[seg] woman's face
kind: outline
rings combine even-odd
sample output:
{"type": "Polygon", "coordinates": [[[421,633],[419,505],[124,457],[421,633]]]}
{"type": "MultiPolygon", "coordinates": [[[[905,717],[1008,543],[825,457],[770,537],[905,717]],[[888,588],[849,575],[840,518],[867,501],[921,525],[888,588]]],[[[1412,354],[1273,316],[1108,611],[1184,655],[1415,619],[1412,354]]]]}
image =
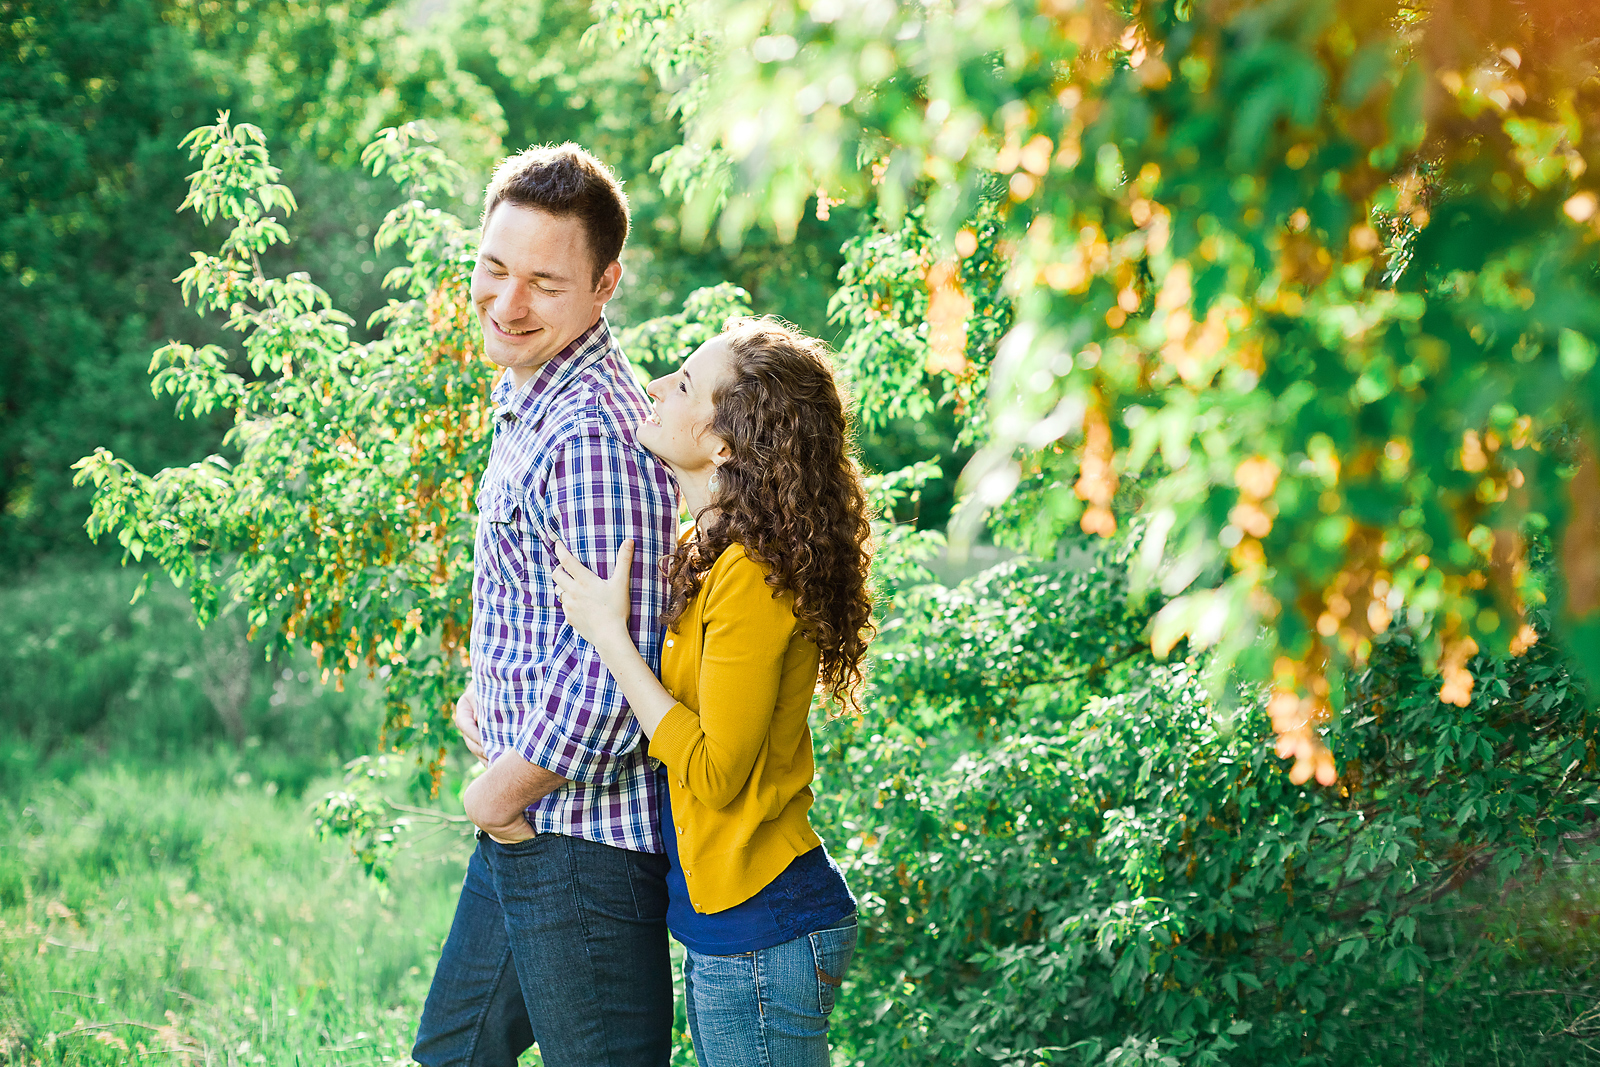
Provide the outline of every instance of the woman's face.
{"type": "Polygon", "coordinates": [[[728,444],[710,430],[714,414],[713,394],[730,371],[731,354],[723,337],[716,337],[703,344],[675,371],[652,381],[646,390],[654,402],[654,410],[638,426],[637,437],[640,444],[679,472],[689,474],[704,472],[729,455],[728,444]]]}

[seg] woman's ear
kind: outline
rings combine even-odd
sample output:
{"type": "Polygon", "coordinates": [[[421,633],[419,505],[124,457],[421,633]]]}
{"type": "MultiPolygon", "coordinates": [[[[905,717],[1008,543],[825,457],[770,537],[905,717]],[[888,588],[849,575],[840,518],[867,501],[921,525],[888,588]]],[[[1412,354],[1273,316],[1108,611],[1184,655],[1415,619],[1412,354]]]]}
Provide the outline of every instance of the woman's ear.
{"type": "Polygon", "coordinates": [[[712,458],[713,464],[719,467],[732,459],[731,448],[724,442],[719,447],[717,451],[712,458]]]}

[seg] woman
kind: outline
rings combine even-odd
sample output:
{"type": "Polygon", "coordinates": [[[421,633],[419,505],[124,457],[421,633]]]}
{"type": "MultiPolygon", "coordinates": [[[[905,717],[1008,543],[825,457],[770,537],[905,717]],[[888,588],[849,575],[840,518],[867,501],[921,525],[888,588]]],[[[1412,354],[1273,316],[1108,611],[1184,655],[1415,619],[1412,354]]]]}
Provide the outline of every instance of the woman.
{"type": "Polygon", "coordinates": [[[855,900],[808,821],[814,765],[807,714],[818,684],[845,706],[856,706],[872,608],[867,582],[869,522],[841,401],[822,344],[768,319],[743,322],[696,349],[679,370],[650,383],[654,412],[638,427],[638,441],[672,469],[695,525],[663,564],[670,591],[660,680],[640,656],[629,634],[631,542],[622,542],[610,581],[599,579],[560,544],[555,584],[570,623],[595,647],[624,690],[663,778],[661,823],[670,859],[668,928],[686,947],[685,990],[692,1041],[701,1067],[827,1065],[828,1014],[856,941],[855,900]]]}

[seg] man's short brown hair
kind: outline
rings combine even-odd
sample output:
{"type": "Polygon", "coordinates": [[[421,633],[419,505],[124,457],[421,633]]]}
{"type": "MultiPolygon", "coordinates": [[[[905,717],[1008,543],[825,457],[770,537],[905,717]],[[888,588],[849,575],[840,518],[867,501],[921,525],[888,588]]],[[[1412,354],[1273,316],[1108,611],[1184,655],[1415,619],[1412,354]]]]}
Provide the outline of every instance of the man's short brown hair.
{"type": "Polygon", "coordinates": [[[493,211],[501,202],[542,210],[557,216],[577,217],[582,223],[595,261],[593,283],[597,287],[606,268],[619,258],[629,230],[628,200],[619,182],[609,168],[581,146],[570,142],[556,146],[534,146],[504,160],[496,169],[486,191],[482,223],[485,228],[493,211]]]}

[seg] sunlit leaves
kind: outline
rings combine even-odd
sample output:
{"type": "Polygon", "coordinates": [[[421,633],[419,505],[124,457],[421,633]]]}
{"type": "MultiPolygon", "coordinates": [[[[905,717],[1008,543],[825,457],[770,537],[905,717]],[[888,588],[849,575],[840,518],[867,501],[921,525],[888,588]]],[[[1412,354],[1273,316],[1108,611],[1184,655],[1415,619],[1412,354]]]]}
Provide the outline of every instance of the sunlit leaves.
{"type": "MultiPolygon", "coordinates": [[[[1129,509],[1147,508],[1162,545],[1199,563],[1133,560],[1141,575],[1189,573],[1188,590],[1152,636],[1163,650],[1183,638],[1221,648],[1214,688],[1231,672],[1295,690],[1295,714],[1280,717],[1312,751],[1338,701],[1315,690],[1360,667],[1395,616],[1418,630],[1446,701],[1463,698],[1471,647],[1527,649],[1530,591],[1503,577],[1495,544],[1560,528],[1572,458],[1569,434],[1595,422],[1593,338],[1600,334],[1592,160],[1600,112],[1593,13],[1496,3],[1472,10],[1367,2],[1218,5],[1070,3],[727,3],[679,7],[655,32],[632,23],[662,57],[696,41],[690,133],[728,205],[716,221],[726,242],[758,223],[785,229],[813,190],[876,202],[889,231],[906,212],[921,234],[922,294],[893,291],[882,321],[862,314],[855,333],[890,366],[920,319],[931,339],[922,368],[963,371],[956,313],[969,298],[973,323],[987,315],[984,293],[958,287],[951,265],[972,246],[1000,248],[1010,337],[964,371],[990,385],[958,535],[1013,489],[1028,495],[1035,534],[1071,523],[1109,535],[1129,509]],[[1266,456],[1279,472],[1267,492],[1251,492],[1234,474],[1251,456],[1266,456]],[[1271,682],[1283,657],[1297,664],[1290,683],[1271,682]],[[971,237],[981,217],[993,237],[971,237]]],[[[884,377],[883,395],[907,411],[940,397],[911,370],[884,377]]],[[[1553,620],[1568,640],[1590,642],[1586,600],[1553,620]]]]}

